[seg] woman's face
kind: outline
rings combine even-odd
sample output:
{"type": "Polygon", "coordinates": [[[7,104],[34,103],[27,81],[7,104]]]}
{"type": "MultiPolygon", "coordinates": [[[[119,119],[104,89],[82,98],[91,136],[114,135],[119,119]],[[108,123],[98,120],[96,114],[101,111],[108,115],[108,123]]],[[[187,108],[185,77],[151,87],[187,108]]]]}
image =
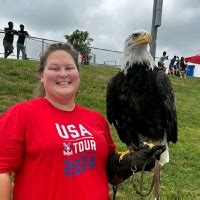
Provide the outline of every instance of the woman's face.
{"type": "Polygon", "coordinates": [[[47,59],[46,64],[43,71],[41,75],[41,81],[44,85],[45,93],[46,93],[46,97],[58,103],[72,103],[74,100],[78,89],[80,84],[80,79],[79,72],[75,63],[71,55],[65,51],[63,50],[57,50],[51,53],[50,53],[47,59]]]}

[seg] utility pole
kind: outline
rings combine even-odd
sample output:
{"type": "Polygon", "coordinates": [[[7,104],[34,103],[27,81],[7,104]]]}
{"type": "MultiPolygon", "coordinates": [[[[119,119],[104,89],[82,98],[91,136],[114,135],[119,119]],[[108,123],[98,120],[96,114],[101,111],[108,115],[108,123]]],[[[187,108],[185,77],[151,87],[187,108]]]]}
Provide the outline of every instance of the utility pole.
{"type": "Polygon", "coordinates": [[[156,49],[157,33],[158,26],[159,28],[161,25],[162,12],[163,0],[154,0],[153,10],[152,21],[151,33],[152,35],[152,42],[150,48],[150,52],[152,56],[154,59],[155,61],[156,49]]]}

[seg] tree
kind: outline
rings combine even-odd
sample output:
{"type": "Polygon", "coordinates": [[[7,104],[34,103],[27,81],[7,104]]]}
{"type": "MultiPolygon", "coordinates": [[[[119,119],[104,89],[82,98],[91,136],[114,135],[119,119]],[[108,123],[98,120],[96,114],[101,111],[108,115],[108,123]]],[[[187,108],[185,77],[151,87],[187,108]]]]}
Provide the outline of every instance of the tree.
{"type": "Polygon", "coordinates": [[[65,35],[65,37],[68,41],[81,55],[81,63],[84,64],[89,64],[89,55],[91,51],[91,43],[93,40],[93,38],[91,38],[89,33],[86,31],[81,31],[77,29],[73,32],[73,33],[69,35],[65,35]]]}
{"type": "Polygon", "coordinates": [[[93,40],[93,38],[91,38],[89,33],[86,31],[81,31],[77,29],[73,32],[73,33],[69,35],[65,35],[65,37],[68,41],[78,52],[82,54],[87,53],[88,55],[91,51],[91,43],[93,40]]]}

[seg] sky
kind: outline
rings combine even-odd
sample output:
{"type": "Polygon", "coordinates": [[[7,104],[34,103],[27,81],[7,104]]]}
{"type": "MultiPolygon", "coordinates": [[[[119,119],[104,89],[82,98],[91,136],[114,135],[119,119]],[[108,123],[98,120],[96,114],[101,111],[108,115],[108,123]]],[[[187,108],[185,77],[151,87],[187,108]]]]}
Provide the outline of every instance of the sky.
{"type": "MultiPolygon", "coordinates": [[[[145,29],[151,32],[153,7],[154,0],[69,0],[19,0],[15,1],[11,0],[0,0],[0,29],[2,30],[6,27],[8,22],[11,21],[14,23],[14,28],[18,30],[20,24],[24,24],[25,28],[31,36],[66,42],[64,35],[71,34],[74,30],[78,29],[82,31],[88,31],[94,40],[91,46],[105,49],[109,49],[118,51],[122,51],[125,39],[129,35],[137,29],[145,29]]],[[[187,57],[193,55],[200,54],[200,0],[163,0],[162,21],[161,25],[158,29],[157,38],[156,56],[160,57],[163,51],[166,51],[170,59],[175,55],[187,57]]]]}

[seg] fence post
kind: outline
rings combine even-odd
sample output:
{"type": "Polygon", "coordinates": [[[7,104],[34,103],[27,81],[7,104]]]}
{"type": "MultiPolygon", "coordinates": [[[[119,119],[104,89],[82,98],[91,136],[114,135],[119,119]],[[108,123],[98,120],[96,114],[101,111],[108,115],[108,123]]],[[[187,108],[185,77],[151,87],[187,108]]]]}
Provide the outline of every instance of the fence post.
{"type": "Polygon", "coordinates": [[[42,39],[42,55],[44,51],[44,39],[42,39]]]}

